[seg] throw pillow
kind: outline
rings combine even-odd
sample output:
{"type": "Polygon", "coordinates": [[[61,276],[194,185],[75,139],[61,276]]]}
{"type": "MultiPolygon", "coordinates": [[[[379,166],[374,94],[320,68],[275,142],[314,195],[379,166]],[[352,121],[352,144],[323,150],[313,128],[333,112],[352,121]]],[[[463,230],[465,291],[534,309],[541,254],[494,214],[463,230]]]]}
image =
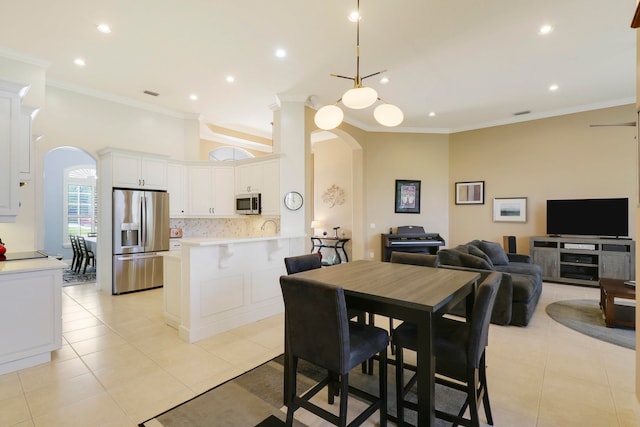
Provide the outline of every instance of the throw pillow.
{"type": "Polygon", "coordinates": [[[460,259],[461,253],[453,249],[445,249],[438,251],[438,260],[441,265],[462,266],[460,259]]]}
{"type": "Polygon", "coordinates": [[[494,265],[505,265],[509,264],[509,260],[507,255],[502,246],[498,243],[485,241],[484,240],[480,242],[480,249],[488,255],[494,265]]]}
{"type": "Polygon", "coordinates": [[[465,245],[459,245],[454,248],[454,249],[459,252],[461,253],[468,254],[469,252],[469,248],[465,245]]]}
{"type": "Polygon", "coordinates": [[[491,270],[492,268],[488,262],[481,258],[470,254],[460,254],[460,260],[463,266],[473,268],[487,270],[491,270]]]}
{"type": "Polygon", "coordinates": [[[493,263],[490,257],[478,247],[470,245],[469,247],[468,245],[468,253],[475,256],[479,257],[483,259],[489,264],[492,269],[493,267],[493,263]]]}

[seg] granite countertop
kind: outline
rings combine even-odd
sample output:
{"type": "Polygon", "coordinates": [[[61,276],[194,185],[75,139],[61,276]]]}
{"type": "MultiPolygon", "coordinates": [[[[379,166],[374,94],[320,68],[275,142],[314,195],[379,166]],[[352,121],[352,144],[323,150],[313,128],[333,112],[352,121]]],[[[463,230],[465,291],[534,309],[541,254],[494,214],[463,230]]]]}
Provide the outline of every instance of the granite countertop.
{"type": "Polygon", "coordinates": [[[64,269],[69,268],[67,264],[54,258],[37,258],[39,259],[34,259],[10,261],[6,261],[0,262],[0,275],[5,274],[34,271],[39,270],[64,269]]]}

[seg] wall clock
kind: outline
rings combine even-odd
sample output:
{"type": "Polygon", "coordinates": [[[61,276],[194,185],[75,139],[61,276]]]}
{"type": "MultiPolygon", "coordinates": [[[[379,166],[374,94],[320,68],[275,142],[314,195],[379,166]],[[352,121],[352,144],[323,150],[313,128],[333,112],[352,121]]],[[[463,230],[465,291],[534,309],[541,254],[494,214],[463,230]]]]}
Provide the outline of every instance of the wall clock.
{"type": "Polygon", "coordinates": [[[290,210],[297,210],[301,208],[303,204],[303,198],[301,194],[295,191],[291,191],[286,194],[284,198],[284,203],[286,207],[290,210]]]}

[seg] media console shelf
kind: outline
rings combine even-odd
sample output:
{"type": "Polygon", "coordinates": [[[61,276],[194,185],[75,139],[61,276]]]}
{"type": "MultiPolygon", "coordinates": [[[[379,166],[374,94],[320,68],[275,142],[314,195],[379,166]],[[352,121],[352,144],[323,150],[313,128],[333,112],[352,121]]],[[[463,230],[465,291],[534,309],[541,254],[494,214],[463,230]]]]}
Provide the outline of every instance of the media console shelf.
{"type": "Polygon", "coordinates": [[[558,282],[593,286],[598,287],[600,278],[604,277],[628,280],[635,280],[635,241],[628,239],[610,239],[567,237],[531,237],[530,242],[530,252],[533,263],[541,266],[543,280],[558,282]]]}

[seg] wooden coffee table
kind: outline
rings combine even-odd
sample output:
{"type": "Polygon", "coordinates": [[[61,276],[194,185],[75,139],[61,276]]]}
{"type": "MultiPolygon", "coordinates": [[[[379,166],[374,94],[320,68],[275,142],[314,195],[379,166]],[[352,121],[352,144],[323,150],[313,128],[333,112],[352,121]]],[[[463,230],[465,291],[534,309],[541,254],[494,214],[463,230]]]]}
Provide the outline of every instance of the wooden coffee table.
{"type": "Polygon", "coordinates": [[[624,284],[625,280],[608,278],[602,278],[599,280],[600,288],[600,306],[603,311],[605,318],[606,327],[624,326],[634,328],[635,330],[635,316],[630,320],[615,319],[615,307],[614,299],[617,298],[635,300],[636,298],[636,291],[635,286],[631,286],[624,284]]]}

